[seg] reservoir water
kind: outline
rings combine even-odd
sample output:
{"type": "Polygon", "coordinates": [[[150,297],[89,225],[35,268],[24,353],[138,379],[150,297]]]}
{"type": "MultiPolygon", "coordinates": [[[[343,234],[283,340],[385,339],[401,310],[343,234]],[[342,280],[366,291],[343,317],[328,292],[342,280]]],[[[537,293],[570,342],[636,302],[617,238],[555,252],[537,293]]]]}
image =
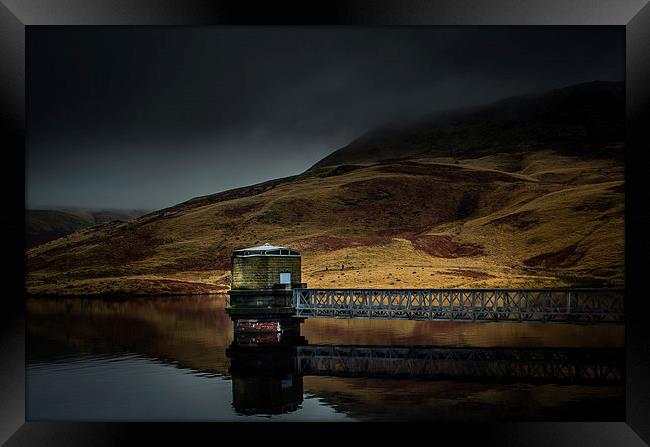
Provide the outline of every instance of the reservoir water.
{"type": "Polygon", "coordinates": [[[185,296],[110,300],[88,299],[31,299],[27,300],[26,395],[28,421],[86,420],[91,421],[390,421],[413,420],[457,421],[624,421],[625,403],[623,359],[624,329],[622,325],[582,325],[531,323],[492,323],[325,319],[312,318],[303,323],[298,347],[271,339],[239,342],[233,338],[232,322],[225,313],[226,296],[185,296]]]}

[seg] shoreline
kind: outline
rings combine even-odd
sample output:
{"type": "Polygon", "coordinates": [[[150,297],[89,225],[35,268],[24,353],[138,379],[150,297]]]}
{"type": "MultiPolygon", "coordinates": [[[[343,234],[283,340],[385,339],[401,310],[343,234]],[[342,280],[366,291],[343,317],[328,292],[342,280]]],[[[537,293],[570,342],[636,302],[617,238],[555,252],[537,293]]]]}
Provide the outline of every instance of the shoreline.
{"type": "Polygon", "coordinates": [[[117,294],[113,293],[99,294],[33,294],[25,293],[25,299],[86,299],[109,300],[118,301],[123,299],[140,298],[164,298],[188,296],[228,296],[229,292],[225,291],[223,292],[211,292],[193,293],[189,292],[185,293],[169,293],[147,294],[117,294]]]}

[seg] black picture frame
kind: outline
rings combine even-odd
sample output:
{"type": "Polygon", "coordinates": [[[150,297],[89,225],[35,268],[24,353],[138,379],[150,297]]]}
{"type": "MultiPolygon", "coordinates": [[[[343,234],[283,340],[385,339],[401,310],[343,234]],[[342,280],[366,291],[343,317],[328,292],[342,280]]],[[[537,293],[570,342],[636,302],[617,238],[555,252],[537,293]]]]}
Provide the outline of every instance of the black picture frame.
{"type": "MultiPolygon", "coordinates": [[[[0,441],[10,445],[104,445],[127,444],[144,434],[149,444],[161,440],[183,442],[196,435],[230,443],[228,436],[286,437],[289,442],[313,442],[306,435],[336,442],[340,440],[332,428],[323,429],[309,424],[289,428],[284,424],[217,424],[105,423],[67,423],[25,422],[24,224],[25,146],[26,111],[25,106],[25,45],[26,27],[37,25],[354,25],[362,26],[405,25],[618,25],[626,28],[626,93],[627,97],[626,196],[626,423],[538,423],[498,424],[452,429],[427,423],[426,432],[440,443],[440,437],[463,443],[492,442],[504,445],[619,445],[650,445],[650,339],[648,326],[648,299],[643,294],[648,252],[650,248],[650,213],[647,206],[645,152],[650,150],[650,7],[647,0],[485,0],[391,1],[387,0],[315,1],[301,3],[191,0],[0,0],[0,116],[4,167],[1,177],[5,208],[0,219],[5,240],[4,297],[1,303],[3,320],[0,330],[0,441]]],[[[360,434],[367,440],[384,437],[385,430],[398,434],[402,442],[416,442],[412,435],[397,429],[370,430],[366,424],[346,426],[347,435],[360,434]]]]}

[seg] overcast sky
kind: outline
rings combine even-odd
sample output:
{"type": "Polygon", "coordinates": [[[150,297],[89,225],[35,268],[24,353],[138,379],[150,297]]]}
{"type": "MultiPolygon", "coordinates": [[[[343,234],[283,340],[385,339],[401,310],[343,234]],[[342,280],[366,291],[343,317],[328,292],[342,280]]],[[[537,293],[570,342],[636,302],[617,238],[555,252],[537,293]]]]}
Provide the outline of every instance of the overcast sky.
{"type": "Polygon", "coordinates": [[[380,27],[376,28],[316,27],[28,27],[28,87],[27,202],[28,208],[64,206],[159,209],[199,196],[301,172],[371,128],[388,121],[444,109],[484,103],[512,95],[536,92],[592,80],[624,80],[624,27],[380,27]]]}

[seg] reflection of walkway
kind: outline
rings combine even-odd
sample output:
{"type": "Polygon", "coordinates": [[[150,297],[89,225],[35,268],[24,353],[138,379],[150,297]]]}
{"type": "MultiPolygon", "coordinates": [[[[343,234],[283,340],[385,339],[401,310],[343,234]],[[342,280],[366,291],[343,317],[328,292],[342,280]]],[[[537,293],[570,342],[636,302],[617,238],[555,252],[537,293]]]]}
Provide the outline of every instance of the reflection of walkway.
{"type": "Polygon", "coordinates": [[[624,349],[521,349],[404,347],[307,345],[296,347],[296,365],[298,375],[315,375],[357,377],[414,378],[465,380],[511,381],[597,385],[614,385],[624,383],[624,349]]]}
{"type": "Polygon", "coordinates": [[[231,364],[229,371],[232,377],[233,390],[233,406],[239,414],[280,414],[295,411],[303,401],[303,376],[324,376],[396,379],[425,379],[430,381],[477,382],[559,384],[586,386],[622,386],[624,382],[624,352],[622,348],[447,348],[412,346],[309,345],[303,337],[296,337],[271,344],[257,344],[255,338],[247,339],[242,337],[235,340],[227,351],[231,364]]]}

